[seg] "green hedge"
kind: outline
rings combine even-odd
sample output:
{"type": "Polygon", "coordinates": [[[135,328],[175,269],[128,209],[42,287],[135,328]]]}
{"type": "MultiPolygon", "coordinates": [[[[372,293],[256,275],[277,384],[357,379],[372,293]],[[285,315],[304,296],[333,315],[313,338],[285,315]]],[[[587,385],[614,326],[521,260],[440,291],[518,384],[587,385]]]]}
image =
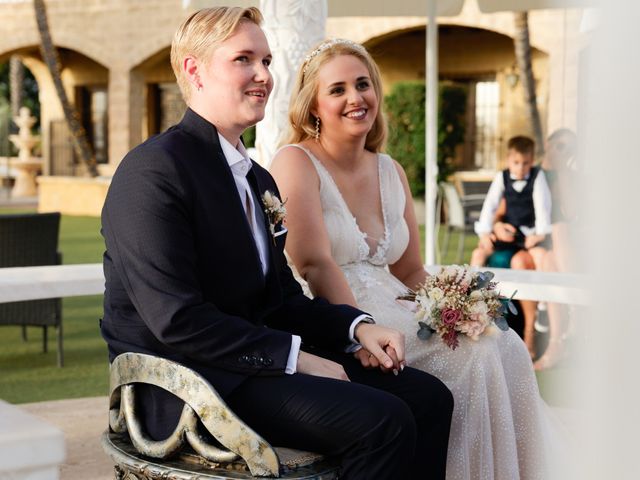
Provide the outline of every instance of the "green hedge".
{"type": "Polygon", "coordinates": [[[243,132],[242,137],[243,143],[246,148],[251,148],[255,147],[256,133],[256,128],[257,127],[253,126],[243,132]]]}
{"type": "MultiPolygon", "coordinates": [[[[414,82],[399,82],[394,85],[390,94],[385,97],[385,109],[389,125],[389,136],[387,144],[387,152],[401,164],[407,173],[412,193],[415,197],[424,195],[425,155],[425,82],[412,81],[414,82]]],[[[441,82],[439,88],[438,137],[438,181],[446,179],[453,171],[452,161],[455,156],[455,148],[464,141],[465,125],[464,121],[466,106],[467,90],[464,86],[441,82]]]]}

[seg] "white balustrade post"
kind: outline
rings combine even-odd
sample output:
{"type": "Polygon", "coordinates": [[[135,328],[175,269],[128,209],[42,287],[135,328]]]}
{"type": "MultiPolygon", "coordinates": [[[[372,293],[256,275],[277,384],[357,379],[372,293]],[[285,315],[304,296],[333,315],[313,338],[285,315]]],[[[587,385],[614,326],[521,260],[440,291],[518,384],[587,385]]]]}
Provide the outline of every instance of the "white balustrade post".
{"type": "Polygon", "coordinates": [[[0,400],[0,479],[21,480],[59,480],[59,468],[65,458],[65,445],[62,431],[46,422],[24,411],[17,407],[0,400]]]}
{"type": "Polygon", "coordinates": [[[327,0],[260,0],[260,8],[264,16],[263,29],[267,37],[273,56],[271,69],[274,79],[274,88],[266,108],[265,117],[257,126],[256,135],[257,160],[264,166],[269,165],[286,130],[288,119],[287,114],[290,96],[298,69],[309,49],[314,45],[325,38],[325,28],[327,16],[327,0]]]}

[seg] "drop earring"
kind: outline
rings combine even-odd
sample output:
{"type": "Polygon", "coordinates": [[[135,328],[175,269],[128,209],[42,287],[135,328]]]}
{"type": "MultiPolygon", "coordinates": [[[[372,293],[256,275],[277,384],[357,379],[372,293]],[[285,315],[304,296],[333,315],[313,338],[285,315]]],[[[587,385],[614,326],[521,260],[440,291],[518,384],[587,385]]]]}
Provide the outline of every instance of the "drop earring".
{"type": "Polygon", "coordinates": [[[316,142],[318,142],[320,137],[320,125],[321,121],[319,117],[316,117],[315,126],[315,135],[314,137],[316,142]]]}

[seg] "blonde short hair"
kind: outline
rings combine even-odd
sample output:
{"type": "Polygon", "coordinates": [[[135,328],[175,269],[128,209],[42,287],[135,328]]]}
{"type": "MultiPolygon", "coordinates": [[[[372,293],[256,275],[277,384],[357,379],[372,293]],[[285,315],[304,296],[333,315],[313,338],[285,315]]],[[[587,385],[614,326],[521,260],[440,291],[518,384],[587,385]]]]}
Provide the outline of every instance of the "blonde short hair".
{"type": "Polygon", "coordinates": [[[182,67],[182,62],[187,55],[192,55],[206,63],[215,49],[223,42],[234,33],[239,24],[244,21],[248,21],[260,26],[263,20],[261,12],[255,7],[246,8],[236,7],[214,7],[198,10],[186,19],[177,30],[172,41],[170,57],[172,67],[185,102],[189,103],[191,92],[191,86],[182,67]]]}
{"type": "Polygon", "coordinates": [[[286,136],[286,144],[297,143],[315,136],[315,118],[311,112],[316,106],[318,87],[318,73],[321,67],[331,59],[341,55],[352,55],[359,59],[367,67],[375,93],[379,102],[379,108],[373,125],[366,138],[365,149],[374,152],[380,152],[384,147],[387,136],[387,126],[382,107],[382,89],[380,72],[375,62],[363,46],[349,40],[331,39],[320,43],[309,53],[298,71],[296,81],[291,96],[288,115],[289,119],[289,130],[286,136]]]}

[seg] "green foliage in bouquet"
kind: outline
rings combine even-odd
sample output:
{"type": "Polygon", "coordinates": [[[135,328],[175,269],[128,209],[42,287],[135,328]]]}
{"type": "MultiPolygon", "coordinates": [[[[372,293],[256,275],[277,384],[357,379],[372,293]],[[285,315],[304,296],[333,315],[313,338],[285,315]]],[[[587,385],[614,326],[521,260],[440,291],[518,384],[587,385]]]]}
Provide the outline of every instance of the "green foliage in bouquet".
{"type": "MultiPolygon", "coordinates": [[[[425,83],[420,81],[396,82],[391,92],[385,98],[385,110],[389,125],[389,136],[387,144],[387,152],[401,164],[406,171],[413,197],[424,195],[425,155],[425,83]]],[[[444,181],[453,171],[452,161],[455,155],[455,148],[464,141],[465,124],[464,120],[466,105],[467,89],[463,86],[442,82],[439,88],[438,141],[438,181],[444,181]]]]}

